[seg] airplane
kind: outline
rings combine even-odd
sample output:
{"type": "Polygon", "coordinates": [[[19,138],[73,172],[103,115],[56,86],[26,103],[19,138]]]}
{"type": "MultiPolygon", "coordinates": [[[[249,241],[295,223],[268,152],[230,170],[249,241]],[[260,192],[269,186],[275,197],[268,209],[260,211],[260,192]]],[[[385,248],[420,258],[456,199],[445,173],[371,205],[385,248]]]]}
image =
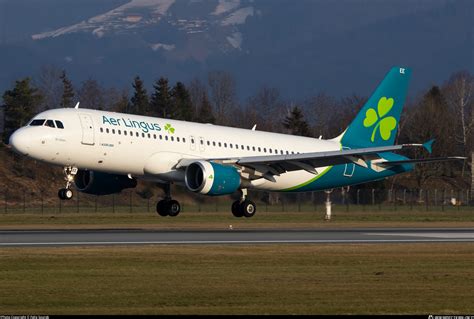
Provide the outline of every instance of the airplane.
{"type": "Polygon", "coordinates": [[[256,212],[256,204],[246,197],[248,189],[276,192],[301,192],[333,189],[382,179],[413,170],[417,163],[463,159],[458,157],[411,159],[395,152],[407,148],[424,148],[431,153],[432,140],[423,144],[407,144],[395,145],[395,139],[411,73],[409,68],[393,67],[388,73],[344,132],[337,137],[327,140],[276,133],[214,125],[80,108],[63,108],[47,110],[38,114],[24,127],[18,129],[10,136],[9,143],[14,151],[37,160],[63,167],[66,184],[58,193],[59,199],[68,200],[73,197],[72,184],[80,192],[98,195],[114,194],[137,185],[137,179],[152,181],[161,184],[165,191],[165,197],[157,203],[156,210],[160,216],[177,216],[181,209],[180,203],[172,198],[170,184],[184,185],[189,191],[210,196],[228,195],[240,191],[240,199],[232,202],[231,211],[235,217],[253,217],[256,212]]]}

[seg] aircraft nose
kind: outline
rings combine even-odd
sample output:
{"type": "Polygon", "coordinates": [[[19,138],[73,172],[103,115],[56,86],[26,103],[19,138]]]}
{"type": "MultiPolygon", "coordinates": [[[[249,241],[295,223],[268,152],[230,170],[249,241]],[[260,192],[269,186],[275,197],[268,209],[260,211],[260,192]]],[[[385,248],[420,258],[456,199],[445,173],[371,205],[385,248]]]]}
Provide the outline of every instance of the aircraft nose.
{"type": "Polygon", "coordinates": [[[31,137],[30,133],[24,129],[19,129],[16,131],[10,136],[9,143],[16,152],[21,154],[28,155],[30,149],[31,137]]]}

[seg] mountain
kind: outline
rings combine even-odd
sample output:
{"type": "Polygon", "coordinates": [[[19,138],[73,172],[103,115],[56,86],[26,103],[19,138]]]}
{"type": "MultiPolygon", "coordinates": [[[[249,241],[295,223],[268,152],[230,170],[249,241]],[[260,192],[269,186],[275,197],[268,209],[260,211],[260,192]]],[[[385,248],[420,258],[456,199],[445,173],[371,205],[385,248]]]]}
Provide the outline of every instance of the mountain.
{"type": "Polygon", "coordinates": [[[133,76],[140,75],[150,88],[156,77],[167,76],[172,81],[188,81],[195,77],[205,79],[210,70],[227,70],[236,77],[240,98],[254,94],[259,85],[279,87],[284,97],[295,100],[323,91],[338,96],[354,93],[369,95],[375,85],[393,64],[412,67],[414,72],[412,87],[416,91],[447,79],[452,72],[462,69],[473,70],[473,2],[445,0],[391,1],[361,0],[356,1],[282,0],[84,0],[26,0],[14,1],[0,0],[0,90],[10,87],[13,80],[22,76],[37,75],[42,65],[49,64],[66,69],[76,84],[90,77],[97,79],[106,86],[130,87],[133,76]]]}

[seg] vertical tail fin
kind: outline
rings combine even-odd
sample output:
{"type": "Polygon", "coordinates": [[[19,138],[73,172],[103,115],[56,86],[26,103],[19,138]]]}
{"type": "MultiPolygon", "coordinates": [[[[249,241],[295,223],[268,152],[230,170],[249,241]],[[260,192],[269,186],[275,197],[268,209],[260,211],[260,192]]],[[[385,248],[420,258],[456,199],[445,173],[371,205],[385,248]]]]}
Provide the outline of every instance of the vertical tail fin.
{"type": "Polygon", "coordinates": [[[411,74],[411,70],[407,68],[393,67],[385,77],[349,126],[340,138],[342,146],[353,148],[376,146],[384,146],[393,145],[397,131],[401,112],[404,104],[409,81],[411,74]]]}

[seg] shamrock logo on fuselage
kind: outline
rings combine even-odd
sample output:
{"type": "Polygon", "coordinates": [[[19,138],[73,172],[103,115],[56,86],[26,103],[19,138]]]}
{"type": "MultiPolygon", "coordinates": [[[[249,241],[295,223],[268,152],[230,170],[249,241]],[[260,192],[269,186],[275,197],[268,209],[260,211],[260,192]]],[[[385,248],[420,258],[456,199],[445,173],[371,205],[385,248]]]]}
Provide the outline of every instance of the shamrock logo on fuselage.
{"type": "Polygon", "coordinates": [[[172,124],[167,123],[164,128],[166,132],[167,130],[170,134],[174,134],[175,129],[170,125],[172,124]]]}
{"type": "Polygon", "coordinates": [[[378,102],[377,111],[373,108],[369,108],[366,112],[366,116],[363,122],[364,127],[370,127],[376,124],[373,130],[371,137],[371,141],[374,142],[375,138],[375,134],[378,128],[383,140],[387,140],[391,138],[391,133],[395,128],[397,124],[397,120],[391,116],[384,117],[392,108],[394,103],[394,99],[392,98],[381,97],[378,102]]]}

